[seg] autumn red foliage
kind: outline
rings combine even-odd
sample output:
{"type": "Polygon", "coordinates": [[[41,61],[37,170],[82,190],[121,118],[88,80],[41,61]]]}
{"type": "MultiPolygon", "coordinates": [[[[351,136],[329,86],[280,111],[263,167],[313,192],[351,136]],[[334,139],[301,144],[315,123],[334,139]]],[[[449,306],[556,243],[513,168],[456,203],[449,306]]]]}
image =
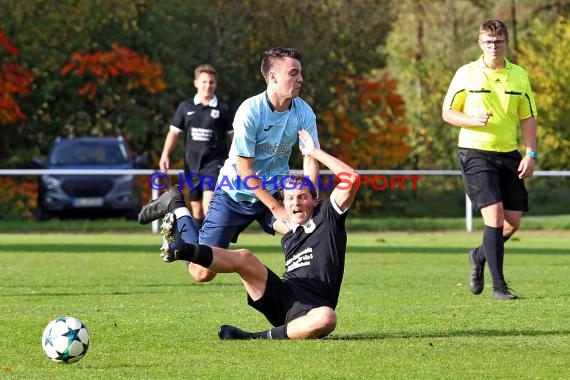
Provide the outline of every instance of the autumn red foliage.
{"type": "Polygon", "coordinates": [[[22,219],[29,220],[33,220],[37,204],[37,197],[38,185],[35,179],[19,177],[15,178],[0,176],[0,186],[3,190],[0,193],[0,220],[18,220],[22,219]]]}
{"type": "Polygon", "coordinates": [[[110,78],[115,77],[124,76],[127,80],[126,88],[129,90],[137,88],[143,88],[151,94],[157,93],[165,89],[166,85],[162,78],[163,74],[162,68],[160,64],[152,63],[148,57],[140,54],[128,48],[112,43],[110,51],[100,51],[93,53],[79,52],[75,52],[71,55],[71,59],[61,68],[60,73],[64,75],[76,74],[74,75],[87,78],[87,82],[79,89],[78,93],[91,99],[95,98],[100,88],[106,84],[110,78]]]}
{"type": "Polygon", "coordinates": [[[16,99],[16,95],[27,95],[30,87],[34,79],[35,75],[14,61],[20,53],[12,40],[7,36],[5,32],[0,30],[0,120],[0,124],[8,124],[18,120],[24,120],[26,117],[20,108],[16,99]]]}
{"type": "MultiPolygon", "coordinates": [[[[319,126],[322,144],[333,154],[357,169],[397,169],[405,163],[411,151],[407,138],[410,132],[405,120],[405,101],[398,93],[396,80],[385,74],[374,78],[362,76],[353,78],[349,75],[340,74],[335,89],[335,100],[327,112],[323,113],[323,119],[319,126]]],[[[392,189],[381,191],[372,186],[363,186],[358,193],[362,202],[358,202],[353,206],[356,212],[364,211],[369,212],[376,207],[380,207],[392,189]]]]}
{"type": "Polygon", "coordinates": [[[323,116],[324,123],[322,127],[329,137],[326,142],[326,147],[338,157],[355,167],[361,169],[396,168],[404,163],[412,149],[406,141],[409,131],[405,118],[405,103],[402,97],[398,94],[396,80],[385,74],[376,79],[361,77],[338,84],[336,90],[337,97],[334,106],[330,107],[331,111],[325,112],[323,116]]]}

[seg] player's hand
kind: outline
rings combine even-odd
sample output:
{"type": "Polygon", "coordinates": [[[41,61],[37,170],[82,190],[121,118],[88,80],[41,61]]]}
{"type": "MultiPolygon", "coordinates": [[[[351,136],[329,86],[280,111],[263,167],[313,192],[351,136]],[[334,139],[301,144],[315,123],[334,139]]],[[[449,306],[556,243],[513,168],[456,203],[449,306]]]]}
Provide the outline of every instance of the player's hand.
{"type": "Polygon", "coordinates": [[[488,124],[489,120],[492,116],[492,114],[487,112],[472,116],[472,118],[474,126],[485,126],[488,124]]]}
{"type": "Polygon", "coordinates": [[[293,224],[290,218],[290,216],[283,206],[280,206],[273,209],[272,212],[275,218],[283,223],[289,229],[291,229],[293,224]]]}
{"type": "Polygon", "coordinates": [[[303,155],[307,155],[310,156],[316,149],[315,143],[310,133],[305,130],[300,130],[299,133],[299,147],[303,155]]]}
{"type": "Polygon", "coordinates": [[[520,179],[522,179],[533,176],[534,171],[535,161],[532,157],[529,156],[525,156],[521,161],[518,168],[519,176],[520,179]]]}
{"type": "Polygon", "coordinates": [[[169,157],[161,157],[160,161],[159,162],[159,167],[161,172],[165,173],[169,170],[170,166],[170,162],[169,157]]]}

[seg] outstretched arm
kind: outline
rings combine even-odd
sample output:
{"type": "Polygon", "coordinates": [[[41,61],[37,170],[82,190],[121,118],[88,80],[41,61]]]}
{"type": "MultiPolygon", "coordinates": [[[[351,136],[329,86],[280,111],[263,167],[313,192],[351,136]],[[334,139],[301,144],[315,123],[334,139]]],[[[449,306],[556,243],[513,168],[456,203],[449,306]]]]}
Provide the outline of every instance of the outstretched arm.
{"type": "Polygon", "coordinates": [[[319,162],[314,158],[306,155],[304,156],[303,157],[303,175],[308,178],[315,184],[317,183],[319,174],[319,162]]]}
{"type": "Polygon", "coordinates": [[[312,137],[308,132],[303,130],[299,132],[300,149],[303,155],[313,158],[331,170],[337,177],[340,181],[333,190],[330,197],[339,207],[343,211],[349,208],[355,197],[358,190],[359,182],[359,175],[357,171],[346,163],[331,155],[316,146],[312,137]]]}

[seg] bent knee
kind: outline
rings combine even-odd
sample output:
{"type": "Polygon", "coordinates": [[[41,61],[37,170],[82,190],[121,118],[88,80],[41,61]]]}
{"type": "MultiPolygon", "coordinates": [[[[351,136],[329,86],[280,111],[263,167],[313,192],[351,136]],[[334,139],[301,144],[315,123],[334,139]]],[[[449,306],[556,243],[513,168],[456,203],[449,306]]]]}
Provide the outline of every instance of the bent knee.
{"type": "Polygon", "coordinates": [[[336,315],[335,311],[329,307],[321,309],[317,317],[314,321],[315,330],[319,331],[321,337],[330,334],[336,327],[337,322],[336,315]]]}
{"type": "Polygon", "coordinates": [[[239,255],[244,259],[248,259],[254,256],[252,252],[249,249],[243,248],[232,251],[239,255]]]}
{"type": "Polygon", "coordinates": [[[188,272],[191,277],[197,282],[208,282],[212,280],[213,280],[216,275],[216,273],[211,271],[196,264],[192,264],[188,265],[188,272]]]}
{"type": "Polygon", "coordinates": [[[511,236],[519,229],[521,221],[520,219],[512,219],[510,220],[505,220],[505,222],[503,228],[503,235],[506,236],[510,237],[511,236]]]}
{"type": "Polygon", "coordinates": [[[248,267],[257,268],[259,264],[260,265],[263,266],[263,264],[259,260],[253,253],[253,252],[248,249],[242,248],[243,249],[238,249],[234,251],[233,252],[240,256],[241,261],[241,265],[250,266],[248,267]]]}

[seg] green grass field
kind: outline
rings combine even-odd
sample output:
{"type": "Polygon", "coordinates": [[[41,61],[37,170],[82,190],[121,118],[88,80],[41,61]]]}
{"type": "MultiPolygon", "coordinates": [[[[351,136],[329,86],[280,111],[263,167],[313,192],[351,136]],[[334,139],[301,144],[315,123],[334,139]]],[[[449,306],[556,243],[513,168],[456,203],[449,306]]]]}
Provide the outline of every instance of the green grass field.
{"type": "MultiPolygon", "coordinates": [[[[70,234],[0,234],[0,378],[15,379],[347,379],[567,379],[570,366],[570,231],[522,231],[507,244],[505,272],[510,284],[524,298],[513,302],[494,301],[488,288],[479,296],[471,295],[466,284],[469,267],[466,251],[480,241],[480,231],[471,234],[455,232],[388,232],[350,233],[345,278],[338,310],[338,328],[329,338],[316,341],[220,341],[216,335],[219,324],[229,323],[251,330],[267,329],[268,323],[247,305],[241,283],[236,275],[220,275],[212,283],[196,284],[186,275],[183,263],[163,264],[158,255],[159,237],[148,232],[70,234]],[[90,330],[92,342],[86,357],[74,365],[61,365],[50,362],[41,350],[40,337],[46,324],[59,315],[72,315],[84,321],[90,330]]],[[[277,273],[282,273],[282,259],[277,238],[257,233],[245,233],[238,244],[250,248],[277,273]]]]}

